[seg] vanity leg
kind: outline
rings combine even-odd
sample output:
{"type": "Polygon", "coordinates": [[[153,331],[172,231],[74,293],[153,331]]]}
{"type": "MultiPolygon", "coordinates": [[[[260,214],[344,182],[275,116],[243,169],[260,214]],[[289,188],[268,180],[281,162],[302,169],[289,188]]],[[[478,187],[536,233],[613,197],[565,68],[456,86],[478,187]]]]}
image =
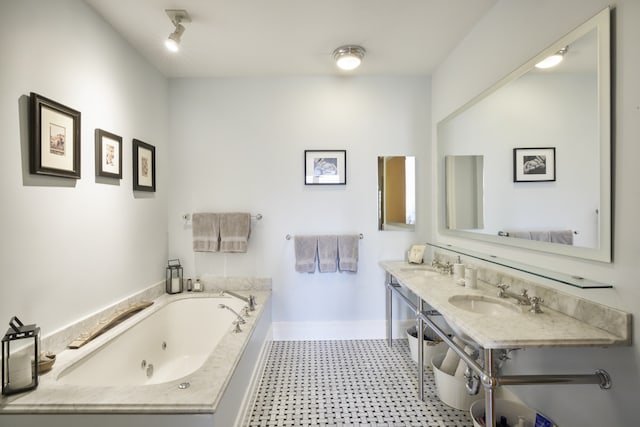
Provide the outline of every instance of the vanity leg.
{"type": "Polygon", "coordinates": [[[485,426],[495,426],[495,420],[494,391],[495,385],[494,376],[493,349],[484,349],[484,370],[486,377],[482,378],[485,394],[485,426]]]}
{"type": "Polygon", "coordinates": [[[424,399],[424,348],[423,335],[424,321],[420,315],[424,310],[424,301],[420,298],[418,298],[418,309],[416,325],[418,349],[418,392],[419,398],[422,402],[424,399]]]}
{"type": "Polygon", "coordinates": [[[392,299],[391,278],[389,274],[390,273],[386,273],[386,291],[385,295],[386,307],[386,336],[388,347],[392,348],[392,299]]]}

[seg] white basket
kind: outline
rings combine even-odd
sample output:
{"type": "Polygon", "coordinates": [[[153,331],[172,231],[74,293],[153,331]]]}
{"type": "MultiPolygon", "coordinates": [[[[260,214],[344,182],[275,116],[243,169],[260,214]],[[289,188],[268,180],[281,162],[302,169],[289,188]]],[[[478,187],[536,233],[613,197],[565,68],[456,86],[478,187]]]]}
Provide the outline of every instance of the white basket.
{"type": "Polygon", "coordinates": [[[481,385],[478,395],[468,395],[466,388],[464,378],[447,374],[439,369],[446,354],[446,352],[433,357],[432,363],[438,396],[442,402],[454,408],[461,410],[469,410],[473,402],[484,397],[484,390],[481,385]]]}
{"type": "MultiPolygon", "coordinates": [[[[512,426],[518,426],[518,418],[519,416],[524,418],[524,427],[533,427],[537,413],[532,409],[518,402],[502,399],[494,399],[494,407],[495,421],[499,423],[501,415],[502,416],[506,417],[507,423],[512,426]]],[[[483,399],[475,402],[471,405],[470,413],[475,427],[482,427],[486,424],[482,424],[478,421],[485,416],[485,404],[483,399]]]]}
{"type": "MultiPolygon", "coordinates": [[[[431,367],[431,359],[436,355],[446,351],[447,347],[443,341],[426,339],[422,341],[424,342],[423,352],[423,363],[425,367],[431,367]]],[[[412,359],[415,363],[418,363],[418,338],[412,336],[409,332],[410,328],[406,330],[406,331],[410,352],[412,359]]]]}

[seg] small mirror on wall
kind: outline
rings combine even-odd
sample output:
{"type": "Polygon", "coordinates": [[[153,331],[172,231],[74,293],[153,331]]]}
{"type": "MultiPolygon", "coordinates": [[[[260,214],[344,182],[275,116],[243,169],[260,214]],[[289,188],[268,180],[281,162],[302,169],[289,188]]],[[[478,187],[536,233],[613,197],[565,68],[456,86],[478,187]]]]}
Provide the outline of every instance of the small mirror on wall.
{"type": "Polygon", "coordinates": [[[483,229],[484,225],[484,201],[483,190],[484,186],[483,173],[483,155],[461,155],[459,156],[445,156],[445,167],[446,225],[448,229],[469,230],[483,229]]]}
{"type": "Polygon", "coordinates": [[[416,210],[415,197],[415,156],[379,156],[378,161],[378,230],[398,230],[413,231],[415,227],[416,210]]]}

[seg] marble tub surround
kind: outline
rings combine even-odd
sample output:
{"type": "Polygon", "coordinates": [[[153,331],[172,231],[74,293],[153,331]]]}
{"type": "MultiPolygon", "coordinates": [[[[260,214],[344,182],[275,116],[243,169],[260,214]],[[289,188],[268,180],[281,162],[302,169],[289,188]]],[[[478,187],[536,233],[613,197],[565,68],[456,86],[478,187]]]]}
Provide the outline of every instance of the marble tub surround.
{"type": "Polygon", "coordinates": [[[224,290],[239,291],[257,291],[261,290],[266,291],[272,289],[272,280],[269,278],[245,277],[229,277],[204,274],[200,279],[204,286],[205,290],[213,292],[219,292],[224,290]]]}
{"type": "Polygon", "coordinates": [[[46,334],[46,325],[41,326],[45,334],[41,340],[41,347],[42,351],[48,351],[57,354],[65,350],[69,344],[82,334],[95,328],[100,322],[110,318],[116,313],[121,311],[130,306],[143,301],[153,301],[165,293],[165,281],[163,280],[137,293],[123,299],[105,308],[87,316],[50,334],[46,334]]]}
{"type": "MultiPolygon", "coordinates": [[[[475,264],[478,269],[478,289],[471,289],[455,284],[452,275],[436,273],[429,266],[417,266],[401,261],[388,261],[380,264],[385,271],[396,278],[398,282],[442,314],[456,331],[460,331],[485,349],[501,349],[535,347],[631,345],[631,315],[616,309],[589,301],[568,301],[577,297],[566,295],[557,296],[553,290],[547,290],[548,294],[542,292],[542,288],[526,285],[530,295],[540,296],[546,300],[542,308],[544,312],[539,314],[531,313],[525,308],[505,312],[498,315],[486,315],[470,312],[455,306],[448,301],[453,295],[473,295],[497,298],[498,289],[495,285],[486,282],[487,275],[486,268],[475,264]],[[568,313],[561,311],[565,307],[574,307],[579,308],[568,313]],[[580,312],[580,318],[572,316],[575,312],[580,312]],[[601,315],[604,319],[592,319],[601,315]],[[552,307],[546,301],[551,301],[552,307]]],[[[520,291],[514,280],[509,290],[516,293],[520,291]]],[[[505,302],[512,301],[515,308],[515,300],[506,298],[505,302]]]]}
{"type": "MultiPolygon", "coordinates": [[[[170,302],[186,298],[205,298],[219,295],[219,290],[215,289],[197,293],[187,292],[171,295],[163,294],[154,300],[154,304],[146,309],[100,336],[78,350],[65,350],[58,354],[56,363],[50,372],[41,376],[38,388],[30,392],[11,396],[3,396],[0,400],[0,419],[3,414],[75,414],[79,413],[96,414],[108,413],[155,414],[214,414],[224,391],[229,382],[253,331],[257,326],[263,313],[269,313],[271,293],[269,289],[234,290],[243,296],[254,295],[257,300],[256,310],[246,318],[241,333],[233,333],[231,327],[199,370],[188,376],[161,384],[138,386],[80,386],[64,384],[57,381],[57,377],[68,367],[95,351],[146,317],[151,315],[170,302]],[[185,389],[179,389],[177,385],[187,380],[191,385],[185,389]]],[[[197,333],[197,324],[196,329],[190,333],[197,333]]]]}

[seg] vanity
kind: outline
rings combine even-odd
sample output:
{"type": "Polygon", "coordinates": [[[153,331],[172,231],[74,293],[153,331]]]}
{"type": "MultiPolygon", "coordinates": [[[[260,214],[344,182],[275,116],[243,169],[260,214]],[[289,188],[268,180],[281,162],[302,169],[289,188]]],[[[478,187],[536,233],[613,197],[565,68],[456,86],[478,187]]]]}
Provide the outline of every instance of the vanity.
{"type": "MultiPolygon", "coordinates": [[[[543,375],[501,375],[497,367],[498,361],[510,351],[517,349],[548,347],[605,347],[631,344],[631,315],[623,311],[558,291],[535,283],[501,274],[472,257],[465,257],[459,260],[478,269],[477,288],[473,289],[457,284],[448,268],[440,269],[425,265],[410,264],[404,261],[386,261],[379,263],[385,272],[387,337],[388,345],[392,346],[392,298],[398,298],[412,309],[416,316],[417,330],[422,330],[425,325],[435,332],[469,366],[465,375],[467,391],[483,387],[487,425],[495,425],[494,394],[497,387],[505,385],[546,384],[597,384],[603,389],[609,389],[612,385],[610,376],[602,369],[589,374],[543,375]],[[449,333],[434,322],[435,316],[442,316],[456,337],[478,352],[482,362],[478,362],[453,340],[449,333]],[[523,295],[542,304],[519,304],[523,295]],[[501,283],[495,283],[497,277],[501,283]]],[[[442,250],[435,253],[436,264],[443,266],[450,265],[461,257],[454,251],[442,250]]],[[[418,344],[419,396],[423,400],[424,369],[423,346],[418,344]]]]}
{"type": "MultiPolygon", "coordinates": [[[[562,292],[564,284],[582,289],[613,287],[583,278],[579,271],[567,271],[575,259],[595,263],[612,263],[611,98],[611,11],[608,7],[568,33],[438,122],[434,169],[437,185],[433,203],[438,224],[434,232],[433,257],[440,269],[398,261],[381,262],[385,273],[387,336],[391,345],[392,298],[397,298],[413,310],[419,332],[426,324],[469,366],[464,376],[468,391],[485,390],[486,425],[495,426],[494,390],[501,385],[548,384],[596,384],[607,390],[613,385],[606,371],[561,375],[501,375],[498,367],[511,350],[528,348],[629,346],[631,342],[631,314],[582,298],[585,294],[562,292]],[[459,286],[447,268],[457,261],[478,269],[478,288],[459,286]],[[551,255],[539,265],[522,267],[532,253],[551,255]],[[538,66],[551,55],[561,60],[555,67],[542,69],[538,66]],[[442,316],[458,341],[434,322],[435,316],[442,316]],[[480,355],[479,363],[461,347],[471,347],[480,355]],[[515,259],[496,262],[496,255],[507,253],[515,259]],[[466,248],[487,252],[479,257],[466,248]],[[466,247],[452,250],[450,245],[466,247]]],[[[423,399],[423,346],[418,344],[419,396],[423,399]]]]}

